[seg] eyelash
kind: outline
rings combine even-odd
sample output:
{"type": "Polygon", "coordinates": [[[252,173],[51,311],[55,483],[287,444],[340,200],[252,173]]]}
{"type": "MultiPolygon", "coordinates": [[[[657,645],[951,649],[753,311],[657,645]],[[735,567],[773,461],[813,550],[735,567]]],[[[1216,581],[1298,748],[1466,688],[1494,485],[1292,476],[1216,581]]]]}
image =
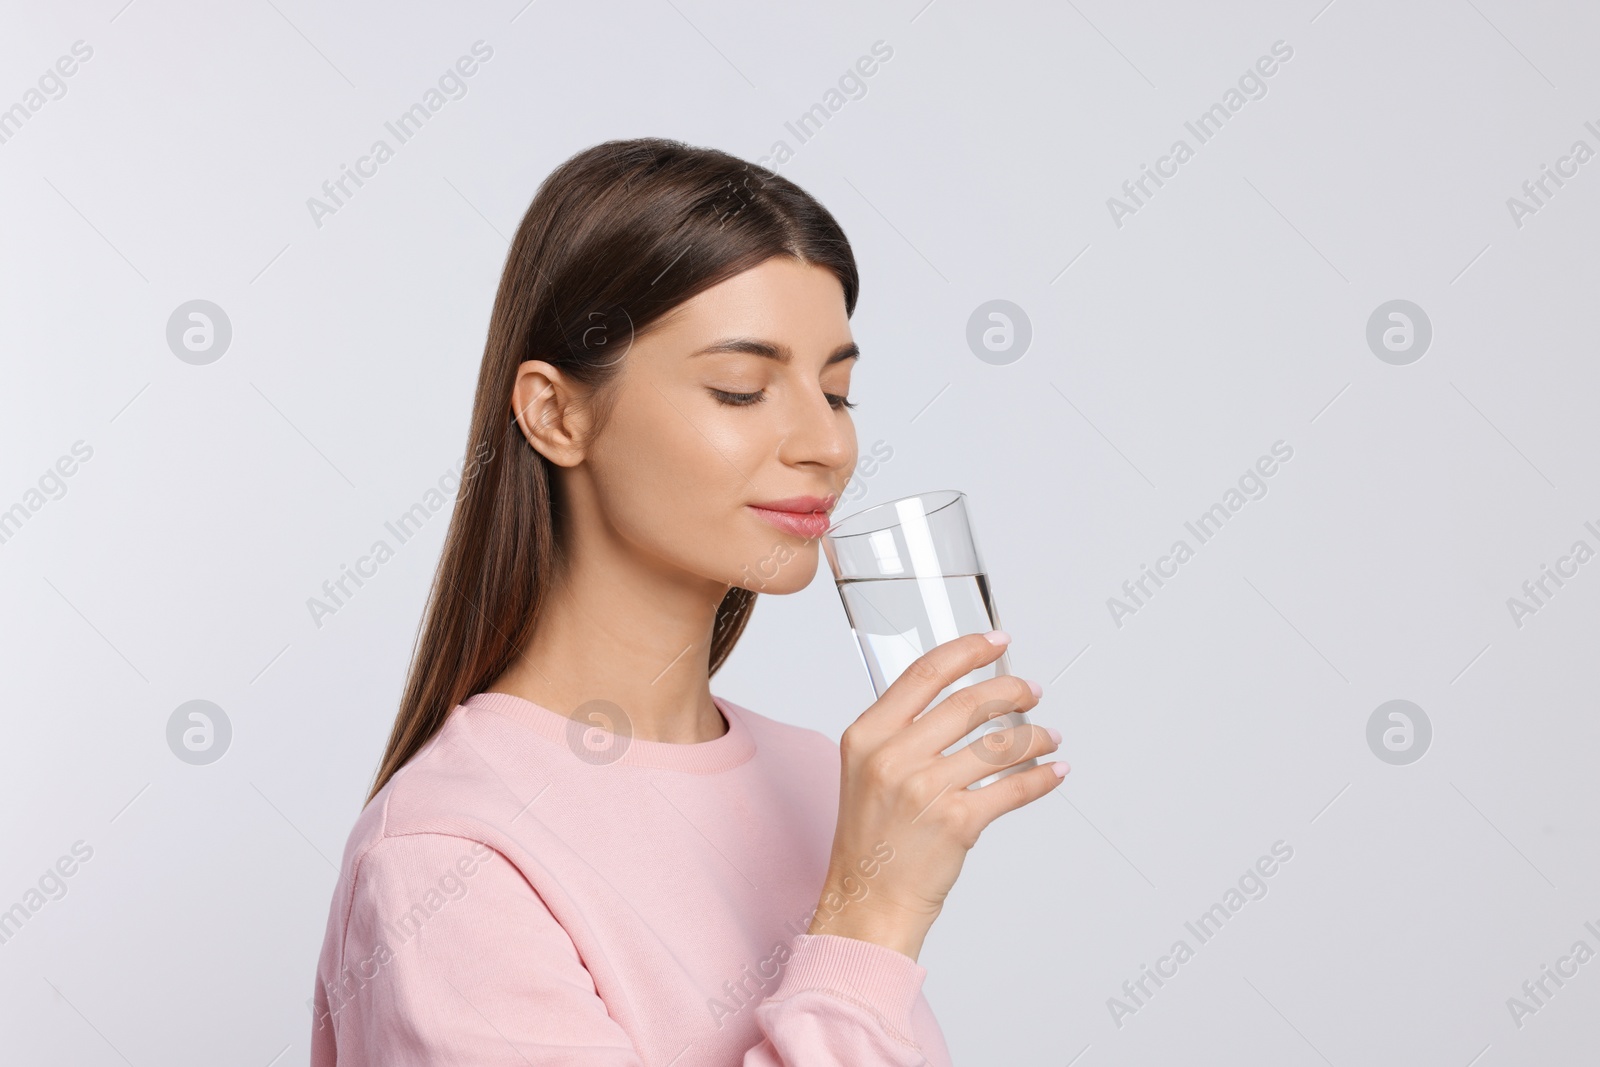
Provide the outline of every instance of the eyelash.
{"type": "MultiPolygon", "coordinates": [[[[753,393],[733,393],[712,389],[712,394],[721,402],[730,406],[745,406],[766,400],[764,390],[753,393]]],[[[833,394],[825,394],[834,410],[851,409],[859,406],[844,397],[833,394]]]]}

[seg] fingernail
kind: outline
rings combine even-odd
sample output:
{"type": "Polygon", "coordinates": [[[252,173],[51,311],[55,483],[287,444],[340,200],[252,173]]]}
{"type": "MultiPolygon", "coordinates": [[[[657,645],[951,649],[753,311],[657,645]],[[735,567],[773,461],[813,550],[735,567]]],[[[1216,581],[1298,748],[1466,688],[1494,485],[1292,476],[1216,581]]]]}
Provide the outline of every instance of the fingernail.
{"type": "Polygon", "coordinates": [[[993,644],[1003,646],[1010,642],[1011,638],[1009,634],[1002,630],[997,629],[984,634],[985,638],[993,644]]]}
{"type": "Polygon", "coordinates": [[[1037,698],[1042,697],[1042,687],[1035,681],[1028,679],[1027,683],[1033,695],[1037,698]]]}
{"type": "Polygon", "coordinates": [[[1066,774],[1070,771],[1070,767],[1066,762],[1057,761],[1050,765],[1058,778],[1064,778],[1066,774]]]}
{"type": "Polygon", "coordinates": [[[1047,733],[1055,744],[1059,745],[1062,739],[1062,734],[1055,728],[1051,727],[1047,727],[1047,733]]]}

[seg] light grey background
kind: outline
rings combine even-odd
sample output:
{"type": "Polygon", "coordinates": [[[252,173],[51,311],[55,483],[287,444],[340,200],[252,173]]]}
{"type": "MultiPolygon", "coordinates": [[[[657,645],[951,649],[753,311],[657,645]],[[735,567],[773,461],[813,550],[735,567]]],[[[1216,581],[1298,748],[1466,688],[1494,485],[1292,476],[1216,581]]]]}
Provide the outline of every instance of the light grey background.
{"type": "MultiPolygon", "coordinates": [[[[94,54],[1,146],[0,505],[27,513],[0,550],[7,731],[0,753],[0,909],[16,904],[78,840],[94,853],[0,951],[6,1060],[66,1064],[303,1064],[314,970],[339,856],[388,732],[448,512],[441,512],[319,629],[305,603],[464,457],[467,415],[505,245],[541,178],[576,150],[614,136],[667,135],[759,160],[784,140],[794,155],[779,167],[838,215],[862,267],[856,416],[862,449],[893,449],[852,506],[947,486],[969,492],[1016,670],[1047,686],[1036,719],[1062,728],[1073,772],[1060,790],[987,830],[925,947],[926,989],[959,1064],[1561,1064],[1593,1060],[1600,1030],[1600,960],[1589,961],[1519,1026],[1506,1002],[1580,940],[1600,951],[1596,691],[1600,561],[1590,561],[1518,624],[1506,602],[1581,539],[1600,550],[1595,356],[1600,160],[1591,160],[1519,225],[1507,201],[1582,140],[1600,150],[1599,15],[1588,3],[1306,1],[1302,3],[751,5],[685,0],[431,5],[111,2],[6,7],[0,19],[0,107],[11,107],[80,39],[94,54]],[[494,56],[334,214],[314,223],[307,204],[480,39],[494,56]],[[230,348],[207,366],[180,361],[165,340],[173,310],[196,298],[218,304],[232,325],[230,348]],[[1367,347],[1368,316],[1394,298],[1424,308],[1434,335],[1420,361],[1393,366],[1367,347]],[[1368,717],[1389,699],[1414,701],[1433,726],[1424,758],[1393,766],[1367,747],[1368,717]],[[196,767],[168,749],[168,719],[188,700],[214,701],[233,728],[224,758],[196,767]],[[982,360],[967,346],[968,317],[997,298],[1024,309],[1033,339],[1014,362],[982,360]],[[1279,440],[1294,454],[1206,545],[1184,530],[1279,440]],[[1186,928],[1280,840],[1294,856],[1203,946],[1186,928]],[[1185,129],[1280,40],[1294,53],[1205,145],[1185,129]],[[787,128],[880,40],[894,53],[806,144],[787,128]],[[1196,553],[1119,627],[1106,601],[1182,537],[1196,553]],[[1118,226],[1106,202],[1181,137],[1195,155],[1118,226]],[[1107,1002],[1182,937],[1195,954],[1133,1014],[1116,1019],[1107,1002]],[[78,440],[93,449],[56,498],[27,496],[78,440]]],[[[838,735],[872,696],[826,569],[802,594],[764,599],[715,691],[762,713],[838,735]]]]}

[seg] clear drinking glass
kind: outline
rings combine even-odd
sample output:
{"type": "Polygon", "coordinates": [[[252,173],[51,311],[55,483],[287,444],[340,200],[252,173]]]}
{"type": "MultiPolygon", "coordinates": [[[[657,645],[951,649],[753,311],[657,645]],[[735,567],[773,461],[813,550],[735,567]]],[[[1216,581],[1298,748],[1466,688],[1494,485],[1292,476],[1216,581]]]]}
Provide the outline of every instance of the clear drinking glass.
{"type": "MultiPolygon", "coordinates": [[[[874,689],[879,698],[909,664],[935,646],[961,636],[1000,628],[989,579],[980,557],[967,508],[967,498],[961,491],[947,490],[924,493],[880,504],[837,521],[822,537],[823,548],[874,689]]],[[[967,736],[944,752],[950,752],[996,731],[1029,722],[1024,714],[1013,710],[983,722],[981,706],[967,736]]],[[[942,690],[927,706],[931,708],[956,690],[993,676],[1011,674],[1007,650],[993,663],[969,673],[942,690]]],[[[975,751],[999,768],[1013,759],[1019,745],[1008,748],[997,738],[982,741],[975,751]]],[[[1034,757],[978,780],[970,788],[980,788],[1007,774],[1039,765],[1034,757]]]]}

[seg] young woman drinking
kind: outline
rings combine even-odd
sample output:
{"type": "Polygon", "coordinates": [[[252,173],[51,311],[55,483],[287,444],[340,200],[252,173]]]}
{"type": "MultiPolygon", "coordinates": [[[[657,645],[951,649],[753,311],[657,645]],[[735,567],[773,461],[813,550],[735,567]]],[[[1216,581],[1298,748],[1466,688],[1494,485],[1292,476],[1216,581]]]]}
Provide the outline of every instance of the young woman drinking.
{"type": "Polygon", "coordinates": [[[602,143],[567,160],[540,187],[514,238],[494,304],[469,430],[469,453],[404,695],[374,786],[347,842],[316,977],[313,1067],[446,1064],[614,1067],[945,1067],[949,1052],[923,991],[919,950],[971,848],[988,823],[1057,787],[1067,765],[1052,762],[967,789],[999,768],[1056,750],[1060,736],[1034,725],[1002,732],[1004,759],[974,743],[945,755],[981,718],[1034,707],[1040,687],[1009,675],[975,683],[928,707],[946,687],[1001,656],[1005,634],[968,635],[930,649],[834,742],[823,733],[775,721],[711,693],[709,682],[742,634],[758,592],[792,594],[816,576],[818,540],[858,458],[848,395],[859,353],[849,330],[859,285],[851,248],[833,216],[792,182],[723,153],[656,138],[602,143]]]}

